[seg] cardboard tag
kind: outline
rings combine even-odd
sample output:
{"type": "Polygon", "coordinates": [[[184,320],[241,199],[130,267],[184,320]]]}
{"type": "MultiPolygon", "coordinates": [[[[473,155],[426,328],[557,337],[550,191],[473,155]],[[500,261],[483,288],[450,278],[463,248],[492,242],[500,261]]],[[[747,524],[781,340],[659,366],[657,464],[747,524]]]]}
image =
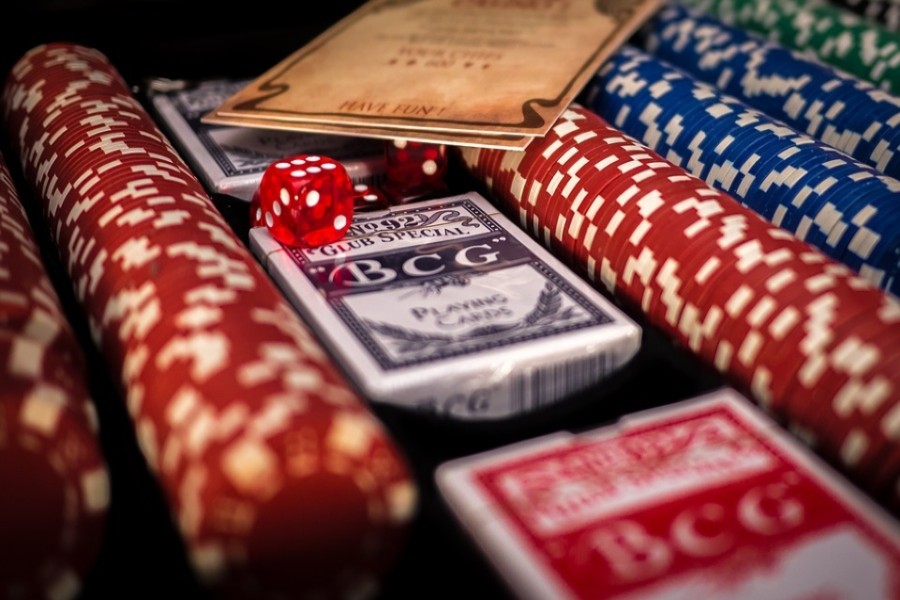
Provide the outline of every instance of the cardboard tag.
{"type": "Polygon", "coordinates": [[[340,161],[355,184],[380,185],[385,175],[384,142],[378,139],[276,130],[265,128],[219,126],[201,123],[202,115],[247,84],[244,80],[204,80],[193,83],[182,82],[180,87],[164,91],[152,91],[147,98],[160,123],[171,137],[176,147],[210,191],[249,201],[258,187],[264,171],[273,162],[283,157],[299,154],[321,154],[340,161]]]}
{"type": "Polygon", "coordinates": [[[425,139],[465,145],[465,136],[497,138],[497,146],[523,147],[521,136],[542,136],[607,58],[659,7],[659,0],[633,2],[622,0],[371,0],[284,60],[203,117],[207,123],[288,126],[295,123],[306,131],[314,130],[313,124],[329,125],[329,132],[347,126],[357,135],[362,128],[396,132],[396,137],[425,139]]]}

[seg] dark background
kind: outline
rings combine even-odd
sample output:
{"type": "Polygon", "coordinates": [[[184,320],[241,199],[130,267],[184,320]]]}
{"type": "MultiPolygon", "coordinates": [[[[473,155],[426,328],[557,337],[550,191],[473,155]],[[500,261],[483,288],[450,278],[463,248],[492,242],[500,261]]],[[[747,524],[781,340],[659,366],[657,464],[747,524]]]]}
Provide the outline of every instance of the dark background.
{"type": "MultiPolygon", "coordinates": [[[[563,429],[579,431],[607,424],[624,414],[685,399],[715,388],[724,383],[716,374],[642,322],[639,314],[629,313],[645,327],[642,351],[627,367],[593,389],[543,411],[500,423],[472,424],[439,421],[384,406],[371,406],[406,452],[421,492],[420,510],[412,528],[405,553],[385,582],[382,598],[424,598],[507,597],[507,588],[458,524],[437,493],[432,475],[436,466],[446,460],[563,429]]],[[[362,3],[344,0],[319,3],[257,1],[229,8],[226,4],[204,0],[56,1],[7,0],[4,5],[6,37],[0,39],[0,68],[4,76],[23,52],[40,43],[69,40],[103,51],[140,97],[148,77],[188,78],[253,77],[265,71],[362,3]]],[[[112,502],[102,555],[85,585],[83,599],[116,598],[204,597],[186,563],[181,542],[170,520],[162,497],[140,454],[118,389],[93,346],[46,227],[17,169],[17,161],[2,136],[0,143],[15,177],[52,278],[89,359],[91,388],[101,420],[101,442],[111,472],[112,502]]],[[[214,201],[240,237],[247,241],[247,204],[214,194],[214,201]]],[[[451,192],[482,190],[455,166],[450,176],[451,192]]]]}

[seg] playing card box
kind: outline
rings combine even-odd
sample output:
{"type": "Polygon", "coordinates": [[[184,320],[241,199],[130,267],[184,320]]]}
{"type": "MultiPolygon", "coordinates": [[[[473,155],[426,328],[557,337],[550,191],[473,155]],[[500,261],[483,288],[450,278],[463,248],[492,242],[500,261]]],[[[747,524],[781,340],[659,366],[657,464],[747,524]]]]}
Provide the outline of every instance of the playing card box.
{"type": "Polygon", "coordinates": [[[278,159],[297,154],[318,154],[334,158],[344,166],[354,183],[377,185],[383,182],[385,172],[384,141],[345,135],[332,135],[236,126],[211,125],[201,122],[201,116],[248,84],[243,80],[208,80],[192,83],[155,80],[148,83],[151,105],[157,117],[177,148],[210,192],[219,193],[250,201],[267,166],[278,159]]]}
{"type": "Polygon", "coordinates": [[[602,599],[612,598],[673,599],[726,598],[737,600],[836,598],[867,600],[900,598],[900,527],[895,519],[846,481],[736,391],[726,388],[698,398],[626,417],[616,424],[580,434],[563,432],[443,463],[436,471],[436,481],[443,498],[518,597],[529,599],[602,599]]]}
{"type": "Polygon", "coordinates": [[[283,246],[274,240],[264,226],[250,230],[250,247],[282,291],[323,340],[360,391],[372,401],[432,412],[455,419],[490,420],[521,414],[560,401],[599,382],[628,363],[640,348],[641,330],[628,316],[524,233],[480,195],[475,192],[395,207],[383,212],[357,214],[344,240],[308,250],[283,246]]]}

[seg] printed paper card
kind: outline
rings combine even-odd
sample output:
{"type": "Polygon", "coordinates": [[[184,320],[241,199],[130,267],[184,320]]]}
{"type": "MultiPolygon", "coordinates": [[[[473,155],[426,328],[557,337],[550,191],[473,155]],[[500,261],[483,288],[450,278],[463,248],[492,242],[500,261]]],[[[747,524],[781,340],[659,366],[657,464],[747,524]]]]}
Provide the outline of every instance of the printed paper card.
{"type": "Polygon", "coordinates": [[[606,59],[658,8],[660,0],[371,0],[279,63],[206,116],[207,123],[242,124],[246,118],[258,126],[269,120],[274,128],[296,123],[309,132],[315,123],[352,128],[357,135],[361,128],[397,131],[397,137],[415,137],[413,132],[428,132],[428,139],[439,142],[441,134],[452,134],[447,143],[465,144],[459,136],[502,136],[497,143],[522,148],[521,137],[543,135],[606,59]]]}

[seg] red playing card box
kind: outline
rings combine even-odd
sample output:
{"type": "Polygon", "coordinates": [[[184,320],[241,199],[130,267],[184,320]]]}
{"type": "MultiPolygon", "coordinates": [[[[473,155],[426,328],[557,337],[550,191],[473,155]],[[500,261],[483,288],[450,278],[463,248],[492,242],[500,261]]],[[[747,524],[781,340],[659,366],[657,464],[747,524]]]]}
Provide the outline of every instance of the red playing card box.
{"type": "Polygon", "coordinates": [[[692,400],[623,418],[618,424],[582,434],[560,433],[445,463],[436,472],[438,487],[448,504],[518,597],[531,599],[632,598],[698,599],[726,596],[730,599],[871,599],[900,598],[900,523],[844,480],[734,390],[723,389],[692,400]]]}

